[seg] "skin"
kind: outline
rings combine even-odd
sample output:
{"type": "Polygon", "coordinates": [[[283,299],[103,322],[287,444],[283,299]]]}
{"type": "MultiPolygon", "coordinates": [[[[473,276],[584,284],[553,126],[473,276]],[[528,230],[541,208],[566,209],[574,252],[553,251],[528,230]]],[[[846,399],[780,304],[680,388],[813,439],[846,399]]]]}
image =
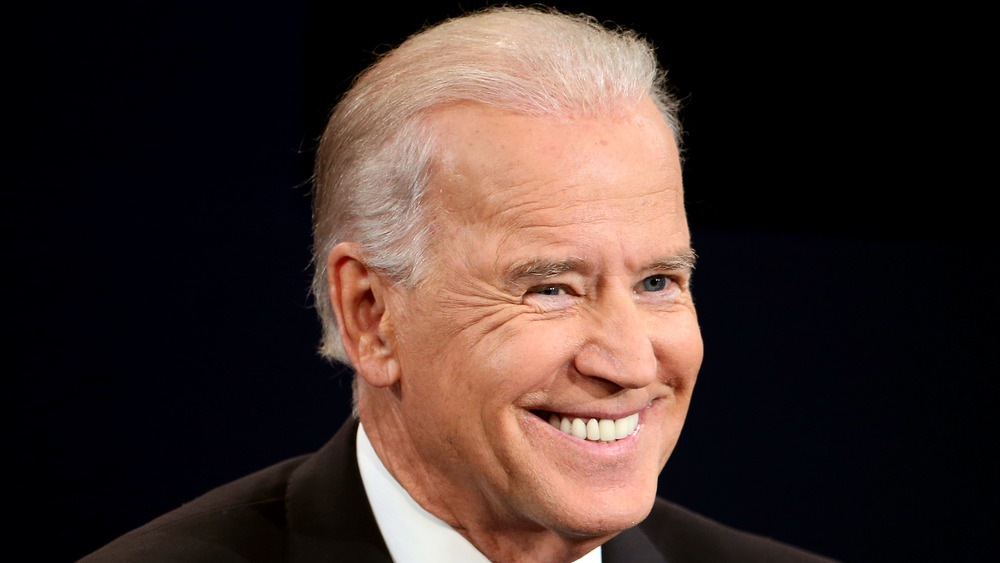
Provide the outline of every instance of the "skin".
{"type": "Polygon", "coordinates": [[[454,105],[437,111],[431,119],[442,145],[428,195],[434,239],[421,282],[408,289],[366,266],[364,252],[351,242],[338,245],[329,258],[331,293],[345,348],[360,377],[360,416],[374,448],[388,469],[420,505],[458,530],[491,560],[571,561],[644,519],[652,507],[659,473],[677,443],[702,357],[702,343],[690,287],[690,240],[683,205],[680,164],[672,134],[649,99],[609,115],[570,118],[530,117],[474,104],[454,105]],[[589,442],[563,434],[540,417],[549,412],[591,418],[619,418],[639,412],[639,427],[632,436],[610,443],[589,442]]]}

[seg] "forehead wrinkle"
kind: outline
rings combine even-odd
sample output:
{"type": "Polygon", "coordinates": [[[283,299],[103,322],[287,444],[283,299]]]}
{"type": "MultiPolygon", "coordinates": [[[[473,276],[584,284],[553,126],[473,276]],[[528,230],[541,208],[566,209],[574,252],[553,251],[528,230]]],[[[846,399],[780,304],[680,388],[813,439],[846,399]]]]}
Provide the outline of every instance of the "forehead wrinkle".
{"type": "Polygon", "coordinates": [[[590,174],[580,178],[569,179],[576,170],[566,170],[562,173],[541,177],[519,160],[511,162],[495,162],[459,163],[460,158],[454,155],[447,162],[438,161],[436,172],[436,194],[446,214],[461,223],[472,225],[478,223],[517,227],[532,226],[558,226],[583,222],[602,223],[621,219],[607,212],[606,204],[615,201],[635,201],[628,208],[637,210],[644,206],[665,204],[683,208],[683,190],[670,179],[674,176],[680,177],[680,171],[666,160],[653,163],[643,170],[635,170],[641,178],[600,177],[590,174]],[[628,184],[641,189],[622,194],[620,184],[628,184]],[[532,214],[549,215],[544,222],[532,214]],[[572,211],[561,215],[557,212],[572,211]]]}
{"type": "Polygon", "coordinates": [[[663,205],[671,207],[663,212],[670,213],[683,206],[679,189],[675,197],[672,187],[654,186],[640,193],[621,194],[611,185],[606,189],[592,190],[586,196],[579,196],[576,185],[563,185],[558,191],[542,193],[543,186],[533,188],[532,197],[511,198],[519,201],[508,200],[506,204],[490,215],[500,223],[520,227],[557,227],[582,223],[602,224],[623,222],[623,212],[630,217],[644,207],[650,205],[663,205]],[[613,202],[633,202],[625,206],[607,205],[613,202]],[[574,197],[562,198],[559,194],[568,192],[574,197]]]}

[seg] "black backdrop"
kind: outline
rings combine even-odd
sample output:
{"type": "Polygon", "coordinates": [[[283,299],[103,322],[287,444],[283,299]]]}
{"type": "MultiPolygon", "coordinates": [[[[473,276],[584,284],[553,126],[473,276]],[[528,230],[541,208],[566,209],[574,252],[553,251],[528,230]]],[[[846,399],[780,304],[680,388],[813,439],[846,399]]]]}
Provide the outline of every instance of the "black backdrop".
{"type": "MultiPolygon", "coordinates": [[[[846,5],[793,10],[676,6],[668,8],[574,1],[559,6],[638,29],[654,42],[685,105],[687,197],[694,241],[701,257],[695,282],[707,353],[685,434],[661,478],[661,493],[719,520],[842,559],[861,561],[986,559],[993,549],[998,521],[993,403],[997,389],[996,229],[988,196],[997,181],[979,169],[995,139],[976,101],[986,89],[978,15],[956,9],[929,14],[876,12],[846,5]]],[[[356,72],[423,24],[462,12],[457,1],[395,7],[358,3],[350,17],[327,2],[38,3],[9,13],[6,121],[9,168],[3,196],[5,403],[13,454],[7,484],[12,545],[26,545],[42,559],[73,559],[216,485],[324,443],[348,413],[349,378],[314,355],[319,330],[307,298],[309,231],[307,181],[314,143],[328,110],[356,72]]]]}

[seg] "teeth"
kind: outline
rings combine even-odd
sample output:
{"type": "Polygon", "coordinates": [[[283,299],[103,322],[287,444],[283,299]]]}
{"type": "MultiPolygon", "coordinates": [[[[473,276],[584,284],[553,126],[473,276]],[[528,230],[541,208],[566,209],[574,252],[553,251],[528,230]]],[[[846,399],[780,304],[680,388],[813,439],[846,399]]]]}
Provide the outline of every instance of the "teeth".
{"type": "Polygon", "coordinates": [[[633,431],[637,421],[637,415],[633,415],[636,416],[636,420],[634,421],[627,417],[620,419],[614,421],[614,427],[615,439],[621,439],[628,436],[633,431]]]}
{"type": "Polygon", "coordinates": [[[616,439],[615,432],[615,422],[610,419],[601,419],[598,424],[599,428],[599,437],[601,441],[608,442],[616,439]]]}
{"type": "Polygon", "coordinates": [[[634,432],[637,426],[639,417],[638,413],[619,419],[594,419],[584,420],[580,418],[571,418],[551,413],[549,417],[549,423],[554,427],[577,438],[592,441],[610,442],[628,437],[634,432]]]}

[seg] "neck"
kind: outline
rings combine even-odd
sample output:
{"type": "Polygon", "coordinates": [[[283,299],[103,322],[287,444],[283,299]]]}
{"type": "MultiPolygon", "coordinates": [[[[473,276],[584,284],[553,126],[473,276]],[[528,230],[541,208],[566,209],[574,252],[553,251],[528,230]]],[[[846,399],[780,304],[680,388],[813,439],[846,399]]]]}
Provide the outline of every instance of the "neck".
{"type": "Polygon", "coordinates": [[[455,529],[491,561],[576,561],[612,537],[575,537],[557,533],[521,515],[512,514],[503,498],[490,498],[477,490],[458,489],[453,485],[455,481],[417,450],[407,435],[407,427],[393,395],[388,390],[372,388],[360,381],[359,413],[368,438],[380,460],[393,477],[420,506],[455,529]]]}

